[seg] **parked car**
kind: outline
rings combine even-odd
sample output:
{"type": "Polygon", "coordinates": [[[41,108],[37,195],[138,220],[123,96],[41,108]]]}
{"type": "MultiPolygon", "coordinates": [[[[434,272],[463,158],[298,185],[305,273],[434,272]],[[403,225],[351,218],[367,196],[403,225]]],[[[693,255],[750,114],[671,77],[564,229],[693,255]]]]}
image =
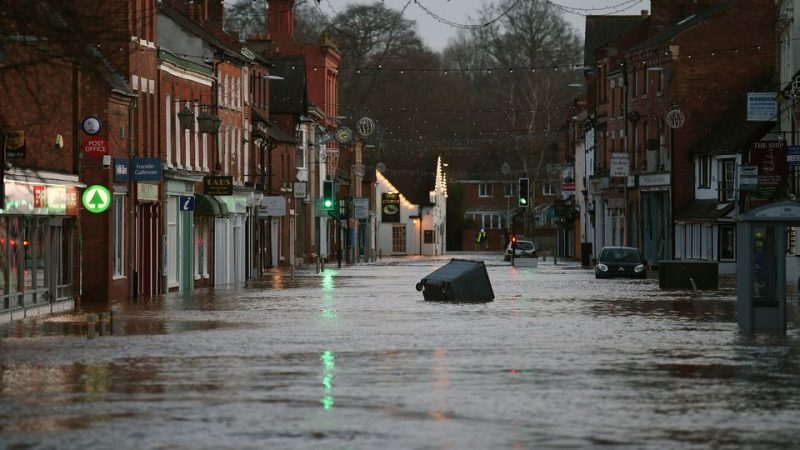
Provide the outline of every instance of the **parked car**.
{"type": "Polygon", "coordinates": [[[601,251],[598,258],[593,261],[595,264],[595,278],[625,277],[640,278],[646,278],[647,274],[646,268],[647,264],[638,248],[630,247],[618,247],[604,247],[601,251]]]}
{"type": "MultiPolygon", "coordinates": [[[[531,241],[527,240],[517,240],[514,253],[514,258],[525,257],[538,257],[536,252],[536,248],[535,244],[531,241]]],[[[512,243],[509,243],[505,252],[504,257],[504,261],[510,261],[512,252],[512,243]]]]}

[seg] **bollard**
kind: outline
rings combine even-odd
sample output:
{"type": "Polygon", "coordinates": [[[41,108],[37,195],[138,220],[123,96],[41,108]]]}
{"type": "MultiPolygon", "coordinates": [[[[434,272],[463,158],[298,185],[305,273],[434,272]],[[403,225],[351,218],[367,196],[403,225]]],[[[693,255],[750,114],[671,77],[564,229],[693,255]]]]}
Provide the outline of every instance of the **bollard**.
{"type": "Polygon", "coordinates": [[[108,332],[107,328],[109,319],[108,317],[108,313],[106,312],[101,312],[99,315],[99,334],[100,336],[104,336],[108,334],[108,332]]]}
{"type": "Polygon", "coordinates": [[[379,249],[378,259],[380,259],[378,260],[382,259],[382,249],[379,249]]]}
{"type": "Polygon", "coordinates": [[[320,257],[316,258],[316,263],[315,261],[316,268],[316,272],[317,274],[320,273],[320,257]]]}
{"type": "Polygon", "coordinates": [[[121,334],[121,324],[119,320],[119,312],[117,308],[111,308],[110,313],[111,335],[117,335],[121,334]]]}
{"type": "Polygon", "coordinates": [[[86,314],[87,328],[87,339],[94,339],[96,330],[96,318],[95,314],[86,314]]]}

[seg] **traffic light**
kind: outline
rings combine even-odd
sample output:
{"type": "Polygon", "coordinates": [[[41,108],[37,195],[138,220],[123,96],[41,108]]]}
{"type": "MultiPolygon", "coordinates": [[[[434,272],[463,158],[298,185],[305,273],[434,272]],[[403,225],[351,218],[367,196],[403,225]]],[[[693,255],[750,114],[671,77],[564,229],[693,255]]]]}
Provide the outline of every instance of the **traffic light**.
{"type": "Polygon", "coordinates": [[[333,210],[335,201],[334,202],[334,197],[333,180],[323,180],[323,189],[322,204],[324,210],[333,210]]]}
{"type": "Polygon", "coordinates": [[[529,206],[530,193],[529,192],[529,178],[519,178],[518,187],[518,206],[526,208],[529,206]]]}

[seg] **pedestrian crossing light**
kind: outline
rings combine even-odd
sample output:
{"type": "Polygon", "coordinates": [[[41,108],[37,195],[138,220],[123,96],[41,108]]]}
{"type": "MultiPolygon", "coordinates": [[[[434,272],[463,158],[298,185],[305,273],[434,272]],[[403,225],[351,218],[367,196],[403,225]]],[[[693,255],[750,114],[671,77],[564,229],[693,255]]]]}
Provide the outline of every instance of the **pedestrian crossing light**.
{"type": "Polygon", "coordinates": [[[518,206],[520,207],[527,208],[529,205],[529,197],[530,199],[529,190],[529,178],[519,178],[518,187],[518,206]]]}
{"type": "Polygon", "coordinates": [[[323,180],[323,195],[322,202],[324,210],[333,210],[334,205],[333,186],[333,180],[323,180]]]}

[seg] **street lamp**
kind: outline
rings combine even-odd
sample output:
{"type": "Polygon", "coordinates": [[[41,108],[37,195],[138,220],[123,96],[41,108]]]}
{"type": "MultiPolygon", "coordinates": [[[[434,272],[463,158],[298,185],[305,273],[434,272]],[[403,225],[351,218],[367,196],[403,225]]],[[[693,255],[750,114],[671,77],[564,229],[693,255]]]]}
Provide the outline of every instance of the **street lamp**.
{"type": "Polygon", "coordinates": [[[214,114],[210,114],[205,110],[198,113],[197,120],[200,132],[214,134],[218,133],[221,125],[221,119],[214,114]]]}
{"type": "Polygon", "coordinates": [[[192,111],[188,106],[184,104],[184,105],[180,112],[177,113],[178,118],[181,129],[186,130],[191,128],[194,117],[194,113],[192,111]]]}

